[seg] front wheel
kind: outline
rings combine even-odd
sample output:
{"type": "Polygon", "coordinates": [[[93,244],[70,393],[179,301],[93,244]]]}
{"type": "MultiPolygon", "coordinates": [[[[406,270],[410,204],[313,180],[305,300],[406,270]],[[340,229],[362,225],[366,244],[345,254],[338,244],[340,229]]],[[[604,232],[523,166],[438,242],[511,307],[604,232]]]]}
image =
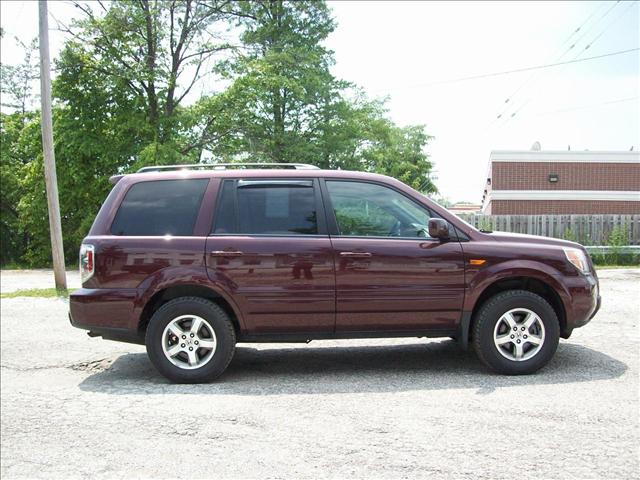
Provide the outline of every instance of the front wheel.
{"type": "Polygon", "coordinates": [[[557,315],[549,303],[542,297],[529,291],[513,290],[499,293],[484,303],[474,318],[473,339],[474,348],[481,361],[496,372],[512,375],[533,373],[548,363],[558,347],[560,330],[557,315]]]}
{"type": "Polygon", "coordinates": [[[145,338],[147,352],[151,361],[160,373],[173,382],[178,383],[200,383],[213,380],[222,374],[232,359],[235,349],[235,331],[227,313],[213,302],[199,297],[179,297],[168,302],[155,312],[150,321],[145,338]]]}

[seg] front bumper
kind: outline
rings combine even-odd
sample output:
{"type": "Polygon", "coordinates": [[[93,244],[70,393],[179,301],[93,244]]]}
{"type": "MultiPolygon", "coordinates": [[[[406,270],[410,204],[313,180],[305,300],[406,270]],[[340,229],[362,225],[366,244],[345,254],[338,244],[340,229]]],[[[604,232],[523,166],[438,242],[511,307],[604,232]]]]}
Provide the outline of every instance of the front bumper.
{"type": "Polygon", "coordinates": [[[595,310],[593,312],[589,318],[590,321],[598,312],[601,306],[601,295],[598,295],[597,298],[597,302],[595,310]]]}
{"type": "Polygon", "coordinates": [[[565,300],[566,322],[566,327],[562,333],[563,338],[568,338],[574,328],[578,328],[587,324],[596,314],[600,308],[602,300],[600,293],[598,279],[593,273],[592,275],[581,275],[572,279],[566,285],[570,296],[565,300]]]}

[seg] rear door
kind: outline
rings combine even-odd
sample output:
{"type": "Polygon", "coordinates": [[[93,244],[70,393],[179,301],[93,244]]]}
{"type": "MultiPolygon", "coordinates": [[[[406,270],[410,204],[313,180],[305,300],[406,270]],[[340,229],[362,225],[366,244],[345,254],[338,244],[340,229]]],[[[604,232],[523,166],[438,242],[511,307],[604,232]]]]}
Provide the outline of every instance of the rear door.
{"type": "Polygon", "coordinates": [[[460,317],[464,295],[464,261],[460,243],[455,239],[443,242],[428,235],[428,219],[436,214],[392,187],[372,182],[326,179],[324,190],[330,230],[335,253],[336,271],[337,312],[336,331],[391,331],[428,330],[446,333],[455,330],[460,317]]]}
{"type": "Polygon", "coordinates": [[[316,332],[332,333],[335,326],[335,282],[333,252],[327,232],[318,180],[306,178],[228,179],[223,181],[217,203],[212,234],[207,238],[205,254],[209,279],[223,286],[234,299],[242,311],[247,332],[254,334],[316,332]]]}

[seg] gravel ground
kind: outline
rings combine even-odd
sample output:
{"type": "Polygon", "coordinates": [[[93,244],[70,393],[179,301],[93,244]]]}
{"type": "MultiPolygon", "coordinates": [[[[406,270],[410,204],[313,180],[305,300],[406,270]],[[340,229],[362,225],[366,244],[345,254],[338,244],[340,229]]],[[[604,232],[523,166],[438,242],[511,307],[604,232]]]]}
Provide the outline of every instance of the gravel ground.
{"type": "MultiPolygon", "coordinates": [[[[66,303],[58,299],[6,299],[1,301],[1,478],[47,477],[96,478],[165,477],[226,478],[307,478],[322,477],[411,478],[433,476],[443,478],[639,478],[639,367],[640,269],[600,271],[604,303],[601,312],[587,327],[575,331],[571,339],[561,342],[554,360],[535,376],[505,377],[489,374],[470,353],[461,352],[453,341],[418,339],[314,342],[309,345],[240,345],[227,373],[217,383],[193,386],[169,385],[152,367],[142,347],[92,339],[68,325],[66,303]]],[[[23,282],[30,274],[2,272],[2,286],[23,282]]]]}
{"type": "MultiPolygon", "coordinates": [[[[2,270],[0,273],[0,292],[5,293],[13,292],[18,290],[54,288],[55,287],[53,274],[51,270],[40,269],[42,270],[2,270]]],[[[67,278],[67,285],[69,290],[80,288],[81,284],[78,270],[69,270],[66,272],[67,278]]]]}

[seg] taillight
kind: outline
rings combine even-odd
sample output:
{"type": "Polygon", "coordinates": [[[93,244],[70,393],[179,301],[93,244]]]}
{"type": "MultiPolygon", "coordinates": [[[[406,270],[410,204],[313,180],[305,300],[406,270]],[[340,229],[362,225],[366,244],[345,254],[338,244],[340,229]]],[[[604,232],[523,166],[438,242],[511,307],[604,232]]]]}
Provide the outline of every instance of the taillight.
{"type": "Polygon", "coordinates": [[[81,281],[83,283],[92,277],[94,273],[95,267],[95,249],[93,245],[87,244],[82,244],[80,249],[79,262],[81,281]]]}

